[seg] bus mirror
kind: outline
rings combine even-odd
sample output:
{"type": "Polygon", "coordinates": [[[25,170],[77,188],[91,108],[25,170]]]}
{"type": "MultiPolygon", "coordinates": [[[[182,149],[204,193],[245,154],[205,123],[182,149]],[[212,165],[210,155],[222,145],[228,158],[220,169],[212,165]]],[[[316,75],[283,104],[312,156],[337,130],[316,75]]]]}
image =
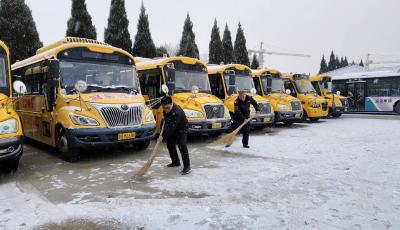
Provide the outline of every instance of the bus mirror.
{"type": "Polygon", "coordinates": [[[254,88],[253,88],[250,90],[251,94],[256,94],[257,92],[258,91],[254,88]]]}
{"type": "Polygon", "coordinates": [[[286,89],[286,91],[285,91],[287,95],[291,95],[291,90],[290,89],[286,89]]]}
{"type": "Polygon", "coordinates": [[[161,88],[162,88],[162,92],[165,94],[168,94],[169,90],[168,86],[164,84],[163,84],[161,88]]]}
{"type": "Polygon", "coordinates": [[[338,91],[335,93],[339,96],[342,94],[340,93],[342,92],[338,91]]]}
{"type": "Polygon", "coordinates": [[[229,85],[233,85],[231,86],[235,85],[235,76],[233,75],[229,75],[229,85]]]}
{"type": "Polygon", "coordinates": [[[171,68],[168,68],[167,73],[167,81],[170,82],[175,82],[175,69],[171,68]]]}
{"type": "Polygon", "coordinates": [[[13,89],[19,94],[25,94],[27,91],[26,85],[21,81],[17,80],[18,81],[14,81],[13,85],[13,89]]]}
{"type": "Polygon", "coordinates": [[[52,78],[58,78],[60,76],[60,72],[59,63],[57,60],[48,60],[48,65],[49,71],[48,69],[49,77],[52,78]]]}
{"type": "Polygon", "coordinates": [[[82,80],[78,80],[75,84],[75,86],[74,86],[76,91],[80,93],[82,93],[86,91],[87,89],[87,84],[86,82],[82,80]]]}
{"type": "Polygon", "coordinates": [[[192,93],[194,94],[198,94],[199,92],[199,87],[195,85],[193,86],[192,87],[192,93]]]}

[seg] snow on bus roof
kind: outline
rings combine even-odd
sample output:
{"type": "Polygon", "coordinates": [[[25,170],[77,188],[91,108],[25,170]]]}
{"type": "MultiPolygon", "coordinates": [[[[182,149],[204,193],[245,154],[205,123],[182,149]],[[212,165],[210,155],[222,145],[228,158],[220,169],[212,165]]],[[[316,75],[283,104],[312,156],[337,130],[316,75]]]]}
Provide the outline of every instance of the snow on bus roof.
{"type": "Polygon", "coordinates": [[[352,65],[354,66],[350,66],[336,70],[325,73],[324,74],[324,75],[331,76],[333,81],[334,80],[341,80],[357,78],[371,78],[394,77],[400,77],[400,66],[392,66],[388,67],[388,66],[373,67],[367,68],[356,65],[352,65]]]}

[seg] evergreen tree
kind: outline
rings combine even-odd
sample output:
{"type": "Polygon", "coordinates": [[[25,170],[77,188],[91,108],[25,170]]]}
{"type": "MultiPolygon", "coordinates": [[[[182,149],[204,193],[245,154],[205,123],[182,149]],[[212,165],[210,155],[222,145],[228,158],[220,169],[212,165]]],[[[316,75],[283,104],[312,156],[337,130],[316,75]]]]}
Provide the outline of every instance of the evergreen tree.
{"type": "Polygon", "coordinates": [[[323,56],[321,60],[320,66],[320,70],[319,73],[321,74],[327,72],[328,72],[328,68],[324,55],[323,56]]]}
{"type": "Polygon", "coordinates": [[[159,46],[161,47],[156,48],[156,57],[164,57],[162,56],[167,55],[169,58],[170,54],[169,55],[168,50],[163,46],[159,46]]]}
{"type": "Polygon", "coordinates": [[[332,50],[328,64],[328,71],[332,71],[336,69],[336,64],[334,52],[332,50]]]}
{"type": "Polygon", "coordinates": [[[259,62],[257,58],[256,54],[254,54],[253,57],[251,64],[251,69],[258,69],[259,67],[259,62]]]}
{"type": "Polygon", "coordinates": [[[217,24],[217,20],[215,19],[211,34],[211,39],[209,45],[209,63],[212,64],[220,64],[220,62],[224,60],[223,57],[223,49],[222,42],[220,36],[220,31],[217,24]]]}
{"type": "Polygon", "coordinates": [[[136,56],[144,57],[148,58],[152,58],[156,56],[156,48],[152,39],[152,38],[149,27],[148,15],[146,14],[146,10],[144,6],[143,1],[142,4],[138,22],[137,29],[137,33],[135,37],[135,40],[133,50],[133,54],[136,56]]]}
{"type": "Polygon", "coordinates": [[[334,69],[338,69],[341,68],[340,61],[338,57],[335,58],[335,62],[336,68],[334,69]]]}
{"type": "Polygon", "coordinates": [[[198,59],[199,57],[199,52],[197,44],[195,42],[195,35],[193,31],[193,23],[191,22],[189,14],[187,14],[187,17],[185,21],[179,48],[178,56],[184,56],[196,58],[198,59]]]}
{"type": "Polygon", "coordinates": [[[86,5],[85,0],[72,0],[71,17],[68,21],[68,26],[66,34],[67,36],[85,38],[97,40],[97,36],[96,29],[92,23],[92,19],[89,13],[88,13],[86,5]]]}
{"type": "Polygon", "coordinates": [[[222,41],[223,51],[223,59],[224,63],[229,64],[233,63],[234,61],[233,50],[233,46],[232,42],[231,33],[229,29],[227,24],[226,24],[222,41]]]}
{"type": "Polygon", "coordinates": [[[349,65],[348,61],[347,56],[345,56],[344,63],[344,65],[345,67],[349,65]]]}
{"type": "Polygon", "coordinates": [[[39,38],[39,34],[38,34],[34,20],[33,20],[31,11],[27,5],[25,4],[24,0],[0,0],[0,39],[4,41],[7,44],[11,51],[11,64],[18,60],[22,60],[34,55],[35,55],[37,49],[41,48],[43,45],[39,38]]]}
{"type": "Polygon", "coordinates": [[[345,67],[344,59],[345,58],[341,57],[340,62],[340,68],[345,67]]]}
{"type": "Polygon", "coordinates": [[[364,64],[362,58],[359,64],[360,66],[364,67],[364,64]]]}
{"type": "Polygon", "coordinates": [[[110,12],[108,20],[108,25],[106,29],[104,35],[104,41],[109,44],[116,47],[120,48],[128,52],[131,52],[132,46],[132,42],[129,31],[128,32],[129,21],[127,17],[125,6],[125,0],[112,0],[111,3],[110,12]]]}
{"type": "Polygon", "coordinates": [[[351,64],[352,65],[356,65],[354,59],[351,64]]]}
{"type": "Polygon", "coordinates": [[[242,28],[240,23],[239,23],[234,46],[234,55],[235,61],[236,63],[245,65],[249,66],[250,64],[248,53],[246,46],[246,40],[243,29],[242,28]]]}

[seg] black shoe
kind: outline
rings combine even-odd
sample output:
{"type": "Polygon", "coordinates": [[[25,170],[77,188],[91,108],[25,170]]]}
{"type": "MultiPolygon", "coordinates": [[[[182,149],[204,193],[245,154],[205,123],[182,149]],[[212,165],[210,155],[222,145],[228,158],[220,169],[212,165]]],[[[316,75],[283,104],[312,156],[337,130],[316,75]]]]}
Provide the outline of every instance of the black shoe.
{"type": "Polygon", "coordinates": [[[246,148],[250,148],[250,146],[249,145],[245,145],[242,147],[246,148]]]}
{"type": "Polygon", "coordinates": [[[232,145],[225,145],[226,148],[228,148],[232,145]]]}
{"type": "Polygon", "coordinates": [[[180,165],[181,164],[177,164],[171,163],[167,165],[168,168],[179,167],[180,165]]]}
{"type": "Polygon", "coordinates": [[[181,172],[182,175],[185,175],[190,173],[191,169],[189,166],[188,168],[184,168],[181,172]]]}

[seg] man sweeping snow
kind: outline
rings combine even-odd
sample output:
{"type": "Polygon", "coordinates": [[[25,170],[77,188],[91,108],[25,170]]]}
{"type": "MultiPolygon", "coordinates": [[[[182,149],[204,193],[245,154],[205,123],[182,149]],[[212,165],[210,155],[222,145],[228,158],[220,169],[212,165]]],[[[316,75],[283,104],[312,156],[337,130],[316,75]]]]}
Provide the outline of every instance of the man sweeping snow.
{"type": "Polygon", "coordinates": [[[180,162],[176,147],[178,145],[182,159],[184,167],[182,171],[181,170],[182,175],[188,174],[191,171],[189,155],[187,145],[188,125],[188,121],[184,112],[180,107],[172,102],[172,98],[170,96],[166,96],[162,98],[161,102],[164,112],[164,126],[163,139],[167,141],[167,146],[172,162],[166,166],[169,167],[180,167],[180,162]]]}
{"type": "MultiPolygon", "coordinates": [[[[234,113],[233,126],[232,128],[233,130],[237,128],[247,120],[250,116],[250,104],[251,106],[252,104],[255,109],[257,114],[259,114],[260,110],[259,106],[255,100],[250,96],[246,94],[247,93],[243,91],[239,91],[239,95],[234,104],[234,109],[235,109],[234,113]]],[[[249,125],[248,123],[243,126],[242,130],[241,131],[243,135],[242,142],[244,148],[249,148],[248,142],[249,140],[249,125]]]]}

